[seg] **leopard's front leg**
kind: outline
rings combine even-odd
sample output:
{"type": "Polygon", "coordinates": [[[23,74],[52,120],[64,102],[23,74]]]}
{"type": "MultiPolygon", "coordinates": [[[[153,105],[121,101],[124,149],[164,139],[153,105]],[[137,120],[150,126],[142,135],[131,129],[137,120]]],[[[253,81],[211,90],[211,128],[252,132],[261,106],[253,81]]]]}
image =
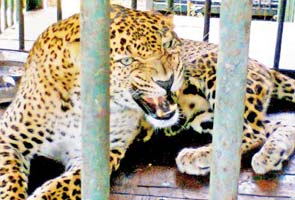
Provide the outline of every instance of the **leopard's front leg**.
{"type": "Polygon", "coordinates": [[[26,200],[46,200],[65,199],[69,200],[76,199],[81,199],[81,177],[80,173],[81,173],[80,167],[73,167],[68,170],[58,177],[54,179],[52,179],[46,182],[40,187],[35,190],[35,192],[26,200]]]}
{"type": "Polygon", "coordinates": [[[117,170],[118,169],[120,165],[120,161],[124,158],[126,152],[130,144],[132,144],[134,140],[136,137],[140,132],[139,120],[143,117],[142,114],[132,110],[124,110],[126,111],[115,113],[111,113],[110,126],[110,173],[117,170]]]}
{"type": "Polygon", "coordinates": [[[0,200],[11,200],[13,199],[22,200],[26,199],[27,195],[27,188],[29,168],[29,162],[13,147],[8,143],[0,139],[0,200]]]}
{"type": "MultiPolygon", "coordinates": [[[[193,175],[205,175],[209,173],[210,171],[211,156],[212,148],[211,144],[197,148],[185,148],[180,151],[176,159],[176,163],[179,170],[183,173],[185,173],[193,175]]],[[[244,125],[243,136],[243,140],[241,148],[241,153],[243,154],[250,150],[262,145],[264,143],[265,139],[264,129],[260,129],[259,132],[262,135],[256,136],[255,136],[254,132],[255,132],[249,124],[245,123],[244,125]]],[[[212,134],[212,129],[205,129],[211,134],[212,134]]],[[[197,126],[200,127],[202,126],[197,126]]]]}

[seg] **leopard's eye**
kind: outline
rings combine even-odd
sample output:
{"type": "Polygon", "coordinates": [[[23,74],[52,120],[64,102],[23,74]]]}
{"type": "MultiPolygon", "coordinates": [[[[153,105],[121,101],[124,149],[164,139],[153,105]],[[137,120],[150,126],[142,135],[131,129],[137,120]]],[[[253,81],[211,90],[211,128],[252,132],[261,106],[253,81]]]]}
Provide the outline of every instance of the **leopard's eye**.
{"type": "Polygon", "coordinates": [[[170,48],[171,48],[173,43],[173,40],[169,40],[171,41],[168,41],[163,44],[164,48],[167,48],[165,49],[170,48]]]}
{"type": "Polygon", "coordinates": [[[123,58],[119,61],[124,65],[127,66],[132,64],[134,60],[132,57],[125,57],[127,58],[123,58]]]}

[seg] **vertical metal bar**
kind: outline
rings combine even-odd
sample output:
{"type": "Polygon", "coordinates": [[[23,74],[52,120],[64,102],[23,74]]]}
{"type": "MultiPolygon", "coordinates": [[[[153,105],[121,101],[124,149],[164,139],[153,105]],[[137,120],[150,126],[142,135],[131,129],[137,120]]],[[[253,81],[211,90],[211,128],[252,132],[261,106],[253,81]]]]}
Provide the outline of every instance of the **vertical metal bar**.
{"type": "Polygon", "coordinates": [[[57,21],[61,20],[62,18],[62,0],[57,0],[57,21]]]}
{"type": "Polygon", "coordinates": [[[7,27],[8,29],[8,21],[7,12],[8,4],[7,0],[4,0],[3,3],[3,11],[4,25],[4,31],[7,27]]]}
{"type": "Polygon", "coordinates": [[[110,179],[109,176],[109,73],[109,28],[110,24],[109,13],[109,1],[103,0],[88,0],[86,1],[81,1],[81,59],[81,74],[82,76],[81,81],[82,115],[82,155],[83,159],[82,172],[82,200],[107,200],[109,196],[110,179]]]}
{"type": "Polygon", "coordinates": [[[17,0],[16,3],[17,10],[17,14],[19,21],[18,20],[19,34],[19,50],[24,50],[25,46],[24,41],[24,22],[23,5],[23,0],[17,0]]]}
{"type": "Polygon", "coordinates": [[[279,65],[280,61],[281,52],[282,38],[283,34],[284,22],[286,6],[286,0],[280,0],[279,11],[278,22],[277,35],[275,51],[274,60],[274,69],[279,69],[279,65]]]}
{"type": "Polygon", "coordinates": [[[131,3],[131,8],[136,10],[137,8],[137,0],[132,0],[131,3]]]}
{"type": "Polygon", "coordinates": [[[10,4],[9,2],[10,17],[10,22],[11,24],[10,23],[11,26],[14,25],[15,21],[14,20],[14,0],[9,0],[10,4]]]}
{"type": "Polygon", "coordinates": [[[7,0],[7,16],[8,14],[7,21],[8,27],[12,25],[12,21],[11,18],[12,20],[11,7],[11,0],[7,0]]]}
{"type": "Polygon", "coordinates": [[[173,8],[174,4],[173,0],[166,0],[167,6],[167,10],[173,12],[173,8]]]}
{"type": "Polygon", "coordinates": [[[211,11],[211,0],[207,0],[205,1],[204,14],[204,26],[203,37],[203,41],[204,41],[208,42],[209,40],[210,23],[211,11]]]}
{"type": "Polygon", "coordinates": [[[248,57],[249,45],[249,36],[251,20],[252,1],[238,0],[223,0],[221,5],[219,47],[218,58],[216,98],[213,133],[213,146],[210,181],[210,200],[222,199],[225,200],[232,200],[237,199],[237,193],[240,168],[240,150],[242,138],[243,124],[244,103],[246,88],[246,81],[248,57]]]}
{"type": "MultiPolygon", "coordinates": [[[[18,7],[18,0],[15,0],[15,11],[16,9],[15,18],[15,22],[18,22],[19,20],[18,7]]],[[[0,1],[1,1],[2,0],[0,0],[0,1]]]]}

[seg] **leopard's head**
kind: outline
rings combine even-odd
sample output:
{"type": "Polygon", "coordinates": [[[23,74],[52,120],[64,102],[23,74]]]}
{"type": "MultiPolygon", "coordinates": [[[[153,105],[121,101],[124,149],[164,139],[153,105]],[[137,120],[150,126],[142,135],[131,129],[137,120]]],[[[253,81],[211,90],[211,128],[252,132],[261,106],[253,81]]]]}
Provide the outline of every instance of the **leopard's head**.
{"type": "Polygon", "coordinates": [[[137,11],[113,5],[111,15],[110,45],[111,51],[111,109],[115,109],[125,107],[141,110],[144,112],[147,119],[154,127],[160,128],[170,126],[176,123],[179,117],[179,111],[178,106],[173,97],[180,88],[183,82],[183,67],[180,58],[180,42],[173,30],[173,21],[172,16],[165,16],[150,12],[137,11]]]}

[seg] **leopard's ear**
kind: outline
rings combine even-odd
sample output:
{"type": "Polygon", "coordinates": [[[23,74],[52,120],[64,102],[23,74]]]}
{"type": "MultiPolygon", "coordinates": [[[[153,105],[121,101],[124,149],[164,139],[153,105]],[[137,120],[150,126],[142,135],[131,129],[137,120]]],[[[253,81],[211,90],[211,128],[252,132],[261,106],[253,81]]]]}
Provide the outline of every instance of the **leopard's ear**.
{"type": "Polygon", "coordinates": [[[68,42],[67,41],[66,46],[70,54],[71,60],[72,58],[73,62],[78,63],[80,63],[80,40],[77,40],[72,42],[68,42]]]}
{"type": "Polygon", "coordinates": [[[165,10],[152,10],[154,11],[149,11],[153,14],[160,16],[161,19],[165,21],[165,23],[169,24],[168,25],[173,27],[174,26],[174,22],[173,21],[174,17],[173,12],[165,10]]]}
{"type": "Polygon", "coordinates": [[[174,23],[173,18],[174,20],[174,15],[172,14],[168,14],[170,15],[166,15],[164,16],[163,14],[163,19],[169,26],[174,27],[174,23]]]}

